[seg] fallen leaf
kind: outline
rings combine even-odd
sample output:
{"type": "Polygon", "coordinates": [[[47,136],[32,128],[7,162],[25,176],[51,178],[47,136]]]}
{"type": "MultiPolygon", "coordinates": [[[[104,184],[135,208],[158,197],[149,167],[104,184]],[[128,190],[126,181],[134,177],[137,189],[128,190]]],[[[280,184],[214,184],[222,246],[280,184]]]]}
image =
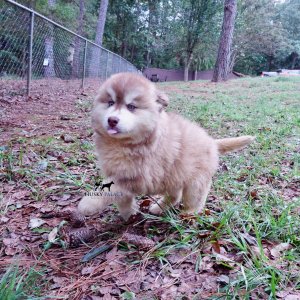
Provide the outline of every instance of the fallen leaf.
{"type": "Polygon", "coordinates": [[[67,205],[71,204],[66,201],[58,201],[56,204],[56,205],[64,207],[65,206],[69,206],[67,205]]]}
{"type": "Polygon", "coordinates": [[[23,246],[19,245],[19,238],[15,237],[13,238],[4,238],[2,241],[2,242],[5,247],[5,254],[9,256],[13,256],[18,253],[19,253],[22,248],[23,250],[23,246]]]}
{"type": "Polygon", "coordinates": [[[213,251],[213,252],[215,256],[217,261],[220,262],[230,262],[234,263],[234,261],[226,256],[221,254],[219,254],[213,251]]]}
{"type": "Polygon", "coordinates": [[[219,243],[217,240],[212,242],[212,247],[214,251],[215,252],[219,254],[221,253],[219,252],[221,252],[219,243]]]}
{"type": "Polygon", "coordinates": [[[122,241],[123,241],[129,244],[132,244],[141,249],[145,250],[149,250],[155,246],[155,242],[149,238],[144,236],[136,235],[137,234],[124,233],[122,236],[122,241]]]}
{"type": "Polygon", "coordinates": [[[22,190],[18,192],[17,192],[13,194],[12,194],[11,198],[14,200],[21,200],[30,195],[30,192],[26,190],[22,190]]]}
{"type": "Polygon", "coordinates": [[[211,236],[211,232],[208,230],[204,230],[198,233],[198,235],[199,238],[206,238],[210,236],[211,236]]]}
{"type": "Polygon", "coordinates": [[[23,204],[19,202],[15,204],[15,206],[18,210],[19,209],[23,207],[23,204]]]}
{"type": "Polygon", "coordinates": [[[243,182],[247,180],[248,176],[248,174],[244,174],[240,175],[241,176],[235,179],[239,182],[243,182]]]}
{"type": "Polygon", "coordinates": [[[50,243],[54,243],[56,239],[58,232],[58,227],[54,227],[51,231],[48,236],[48,240],[50,243]]]}
{"type": "Polygon", "coordinates": [[[251,190],[250,193],[251,198],[254,200],[258,200],[259,198],[257,190],[251,190]]]}
{"type": "Polygon", "coordinates": [[[50,288],[51,290],[60,288],[63,284],[64,285],[67,279],[66,277],[58,277],[56,276],[51,278],[54,283],[55,284],[52,284],[50,288]]]}
{"type": "Polygon", "coordinates": [[[272,249],[270,250],[272,257],[276,259],[277,258],[281,257],[282,255],[282,253],[281,252],[291,249],[291,245],[288,243],[282,243],[276,246],[272,249]]]}
{"type": "Polygon", "coordinates": [[[182,271],[179,269],[175,270],[173,270],[170,272],[170,276],[174,278],[180,278],[181,274],[182,271]]]}
{"type": "Polygon", "coordinates": [[[284,298],[289,295],[290,292],[288,291],[278,291],[277,293],[276,291],[276,296],[279,298],[284,298]]]}
{"type": "Polygon", "coordinates": [[[39,218],[34,218],[30,219],[30,221],[28,227],[32,229],[37,228],[46,223],[45,221],[39,218]]]}
{"type": "Polygon", "coordinates": [[[48,213],[54,210],[54,207],[47,207],[43,206],[42,208],[41,206],[40,212],[44,214],[47,213],[48,213]]]}
{"type": "Polygon", "coordinates": [[[247,241],[249,245],[257,245],[257,241],[255,237],[252,236],[246,232],[242,233],[241,232],[241,236],[247,241]]]}
{"type": "Polygon", "coordinates": [[[93,271],[98,267],[88,266],[90,267],[85,267],[81,270],[81,274],[84,275],[88,275],[92,273],[93,273],[93,271]]]}
{"type": "Polygon", "coordinates": [[[141,202],[140,203],[140,207],[141,209],[147,207],[149,207],[151,203],[151,200],[150,199],[146,199],[141,202]]]}
{"type": "Polygon", "coordinates": [[[3,215],[0,219],[0,224],[4,224],[8,222],[10,219],[4,216],[3,215]]]}
{"type": "Polygon", "coordinates": [[[205,211],[204,212],[206,216],[207,216],[211,215],[211,211],[209,209],[205,209],[205,211]]]}
{"type": "Polygon", "coordinates": [[[63,194],[63,195],[60,200],[60,201],[64,201],[68,200],[71,196],[71,194],[63,194]]]}
{"type": "Polygon", "coordinates": [[[45,171],[47,169],[48,165],[48,161],[46,160],[41,160],[38,164],[37,169],[40,171],[45,171]]]}
{"type": "Polygon", "coordinates": [[[99,292],[100,290],[101,294],[105,294],[103,295],[108,294],[112,291],[112,286],[103,286],[99,288],[99,292]]]}
{"type": "Polygon", "coordinates": [[[286,300],[300,300],[300,295],[298,294],[299,295],[293,294],[291,294],[287,296],[283,299],[286,300]]]}
{"type": "Polygon", "coordinates": [[[72,143],[75,142],[75,138],[70,135],[66,134],[64,135],[61,136],[61,137],[64,141],[64,142],[68,143],[72,143]]]}
{"type": "Polygon", "coordinates": [[[219,282],[225,284],[229,284],[230,279],[229,278],[228,276],[224,275],[219,275],[221,276],[217,277],[217,282],[219,282]]]}
{"type": "Polygon", "coordinates": [[[64,201],[68,200],[71,196],[71,194],[64,194],[62,195],[55,195],[51,196],[51,200],[56,201],[64,201]]]}

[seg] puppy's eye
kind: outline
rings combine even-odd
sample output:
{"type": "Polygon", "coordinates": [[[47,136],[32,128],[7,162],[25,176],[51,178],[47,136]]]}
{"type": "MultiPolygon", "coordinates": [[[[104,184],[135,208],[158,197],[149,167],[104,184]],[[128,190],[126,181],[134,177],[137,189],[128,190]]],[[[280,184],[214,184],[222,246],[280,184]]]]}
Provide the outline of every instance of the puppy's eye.
{"type": "Polygon", "coordinates": [[[108,107],[113,106],[114,105],[114,101],[113,100],[109,100],[108,103],[108,107]]]}
{"type": "Polygon", "coordinates": [[[129,111],[134,111],[137,107],[132,104],[128,104],[127,107],[129,111]]]}

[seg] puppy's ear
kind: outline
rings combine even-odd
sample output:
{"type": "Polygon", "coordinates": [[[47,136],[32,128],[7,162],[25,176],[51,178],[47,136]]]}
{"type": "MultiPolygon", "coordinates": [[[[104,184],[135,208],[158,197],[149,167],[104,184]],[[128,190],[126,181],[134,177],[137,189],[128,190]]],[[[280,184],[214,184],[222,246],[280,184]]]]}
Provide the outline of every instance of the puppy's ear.
{"type": "Polygon", "coordinates": [[[169,102],[169,100],[168,96],[164,93],[160,91],[157,91],[157,97],[156,101],[160,104],[162,105],[162,106],[161,110],[162,109],[168,106],[169,102]]]}

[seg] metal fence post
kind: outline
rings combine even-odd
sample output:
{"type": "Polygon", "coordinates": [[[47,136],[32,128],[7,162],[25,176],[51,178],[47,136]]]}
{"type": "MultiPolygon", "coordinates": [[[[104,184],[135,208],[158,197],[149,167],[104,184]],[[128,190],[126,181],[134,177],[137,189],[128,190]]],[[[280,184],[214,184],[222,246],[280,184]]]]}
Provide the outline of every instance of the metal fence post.
{"type": "Polygon", "coordinates": [[[105,79],[107,79],[108,66],[109,52],[107,51],[106,67],[105,72],[105,79]]]}
{"type": "Polygon", "coordinates": [[[121,71],[121,59],[122,61],[121,57],[119,57],[119,61],[118,70],[119,74],[121,71]]]}
{"type": "Polygon", "coordinates": [[[27,96],[31,95],[30,94],[30,89],[32,73],[32,55],[33,41],[34,23],[34,13],[32,10],[30,13],[30,21],[29,38],[29,51],[28,66],[27,83],[27,96]]]}
{"type": "Polygon", "coordinates": [[[84,82],[86,70],[86,64],[87,52],[87,48],[88,42],[86,39],[85,41],[84,54],[83,69],[82,79],[81,88],[85,87],[84,86],[84,82]]]}

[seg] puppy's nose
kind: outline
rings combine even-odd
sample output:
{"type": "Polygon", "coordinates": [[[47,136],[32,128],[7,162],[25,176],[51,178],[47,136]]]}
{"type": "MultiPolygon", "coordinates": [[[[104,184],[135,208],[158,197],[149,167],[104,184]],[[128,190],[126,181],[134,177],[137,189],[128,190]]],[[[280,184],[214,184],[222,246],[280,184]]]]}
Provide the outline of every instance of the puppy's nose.
{"type": "Polygon", "coordinates": [[[117,117],[110,117],[109,116],[108,121],[109,126],[113,128],[114,127],[118,124],[119,120],[119,118],[117,117]]]}

